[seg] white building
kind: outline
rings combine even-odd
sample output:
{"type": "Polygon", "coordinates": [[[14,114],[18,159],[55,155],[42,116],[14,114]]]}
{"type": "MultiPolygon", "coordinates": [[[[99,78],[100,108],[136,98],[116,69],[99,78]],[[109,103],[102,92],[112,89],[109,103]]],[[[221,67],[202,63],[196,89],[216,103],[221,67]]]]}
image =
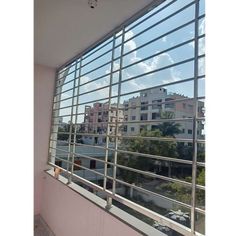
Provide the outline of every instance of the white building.
{"type": "MultiPolygon", "coordinates": [[[[154,88],[156,89],[151,89],[141,92],[139,96],[131,98],[127,101],[124,102],[125,111],[124,112],[124,119],[129,122],[133,122],[135,123],[128,123],[124,128],[124,134],[131,135],[138,135],[141,131],[143,129],[151,130],[155,129],[157,125],[162,124],[159,122],[155,122],[144,124],[147,121],[152,121],[161,119],[164,112],[168,112],[172,116],[169,118],[192,118],[194,114],[194,100],[187,100],[170,103],[165,103],[169,101],[185,99],[189,98],[186,96],[174,93],[168,93],[167,89],[163,88],[154,88]],[[140,125],[140,121],[144,121],[144,123],[140,125]]],[[[193,132],[193,121],[177,121],[181,126],[181,133],[175,136],[181,138],[192,138],[193,132]]],[[[203,111],[204,103],[199,101],[198,106],[199,116],[204,116],[203,111]]],[[[199,138],[203,136],[203,125],[201,124],[198,129],[198,136],[199,138]]]]}

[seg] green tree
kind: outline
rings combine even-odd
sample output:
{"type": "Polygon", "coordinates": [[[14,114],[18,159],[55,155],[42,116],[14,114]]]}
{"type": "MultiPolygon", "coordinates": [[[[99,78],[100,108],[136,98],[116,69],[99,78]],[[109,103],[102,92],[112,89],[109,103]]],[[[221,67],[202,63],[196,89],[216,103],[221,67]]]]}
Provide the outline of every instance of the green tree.
{"type": "MultiPolygon", "coordinates": [[[[171,137],[175,137],[175,135],[181,133],[180,124],[173,122],[162,122],[162,124],[159,124],[157,127],[157,129],[159,129],[162,135],[162,136],[166,137],[167,136],[171,137]]],[[[174,113],[169,111],[166,111],[161,113],[161,118],[164,119],[173,119],[174,117],[174,113]]]]}
{"type": "MultiPolygon", "coordinates": [[[[162,188],[163,190],[170,191],[172,195],[174,194],[175,198],[179,201],[186,203],[191,204],[191,188],[183,186],[182,184],[178,183],[169,183],[167,184],[162,184],[162,188]]],[[[200,192],[197,188],[196,195],[196,201],[198,205],[204,206],[205,204],[205,194],[204,190],[200,190],[200,192]]],[[[205,186],[205,168],[204,168],[197,172],[197,174],[196,183],[200,185],[205,186]]],[[[192,177],[186,177],[184,180],[188,182],[190,182],[192,181],[192,177]]],[[[175,206],[179,209],[181,207],[177,206],[175,206]]],[[[172,197],[174,197],[173,196],[169,196],[172,197]]]]}
{"type": "MultiPolygon", "coordinates": [[[[175,142],[165,142],[157,140],[147,140],[143,137],[162,137],[160,130],[150,131],[144,130],[140,133],[140,137],[133,139],[126,139],[121,143],[122,149],[135,152],[142,153],[157,155],[172,157],[178,158],[178,155],[175,142]]],[[[118,164],[124,165],[130,167],[141,170],[146,171],[155,171],[155,159],[153,159],[141,156],[137,156],[120,154],[118,156],[118,164]]],[[[131,183],[138,183],[140,179],[137,177],[141,175],[127,170],[121,169],[120,171],[124,180],[131,183]]],[[[161,165],[165,161],[160,161],[161,165]]]]}

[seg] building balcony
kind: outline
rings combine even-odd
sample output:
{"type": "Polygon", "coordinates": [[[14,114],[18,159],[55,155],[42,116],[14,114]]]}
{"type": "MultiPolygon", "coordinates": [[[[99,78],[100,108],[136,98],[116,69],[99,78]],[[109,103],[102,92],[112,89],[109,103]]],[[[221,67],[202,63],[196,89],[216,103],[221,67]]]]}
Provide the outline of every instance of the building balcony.
{"type": "Polygon", "coordinates": [[[198,75],[197,61],[204,58],[205,54],[199,55],[198,51],[191,48],[192,43],[205,37],[205,33],[196,31],[199,23],[203,24],[204,10],[198,1],[188,3],[184,1],[150,0],[108,1],[46,1],[36,0],[36,47],[35,81],[36,87],[35,98],[37,106],[35,113],[36,120],[35,133],[35,235],[77,236],[115,236],[122,235],[137,236],[141,235],[156,236],[183,236],[205,235],[205,140],[199,140],[193,132],[188,136],[180,132],[181,124],[187,121],[196,132],[203,118],[193,114],[188,118],[179,117],[171,116],[162,119],[160,114],[151,114],[152,110],[167,112],[175,109],[166,105],[166,109],[160,109],[163,95],[160,91],[184,94],[180,99],[191,100],[197,106],[199,99],[195,91],[198,80],[204,80],[204,74],[198,75]],[[177,81],[175,75],[184,76],[177,81]],[[126,108],[131,115],[125,116],[126,108]],[[92,111],[94,119],[90,117],[92,111]]]}

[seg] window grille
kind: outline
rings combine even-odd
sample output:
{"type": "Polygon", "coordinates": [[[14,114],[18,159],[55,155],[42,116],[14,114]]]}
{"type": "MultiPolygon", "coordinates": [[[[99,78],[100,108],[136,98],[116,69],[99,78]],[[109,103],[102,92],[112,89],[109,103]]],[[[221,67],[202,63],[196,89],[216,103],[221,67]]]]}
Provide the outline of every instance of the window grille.
{"type": "Polygon", "coordinates": [[[204,26],[205,18],[204,1],[192,0],[175,1],[177,0],[156,1],[117,28],[102,40],[83,52],[64,66],[58,69],[54,95],[48,164],[53,167],[57,167],[63,170],[61,174],[68,178],[68,183],[73,181],[87,187],[99,196],[105,198],[109,204],[113,204],[118,206],[153,226],[164,233],[171,231],[183,235],[205,234],[205,130],[204,84],[205,80],[204,52],[205,34],[204,26]],[[135,120],[131,117],[140,117],[142,109],[149,112],[146,119],[135,120]],[[192,132],[183,132],[190,129],[192,132]],[[165,109],[172,107],[176,109],[165,109]]]}

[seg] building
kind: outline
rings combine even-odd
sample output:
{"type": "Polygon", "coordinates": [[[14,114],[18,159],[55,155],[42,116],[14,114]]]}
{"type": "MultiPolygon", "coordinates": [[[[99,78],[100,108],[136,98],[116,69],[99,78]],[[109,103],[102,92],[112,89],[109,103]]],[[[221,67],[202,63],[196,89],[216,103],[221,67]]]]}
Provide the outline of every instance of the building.
{"type": "MultiPolygon", "coordinates": [[[[98,103],[94,103],[92,107],[90,106],[86,106],[85,109],[84,124],[82,124],[81,128],[81,132],[87,133],[100,134],[97,136],[93,136],[85,135],[82,138],[83,142],[89,144],[100,144],[100,145],[104,144],[106,140],[102,137],[104,136],[98,136],[104,134],[106,134],[108,126],[108,122],[110,122],[109,125],[109,131],[108,131],[110,135],[115,135],[116,131],[116,127],[115,123],[117,120],[117,115],[118,117],[118,122],[122,122],[124,119],[124,113],[122,109],[117,111],[117,104],[114,104],[116,103],[110,105],[110,112],[109,109],[109,104],[107,103],[102,103],[96,102],[98,103]]],[[[123,105],[120,105],[119,108],[123,108],[123,105]]],[[[121,132],[119,128],[118,130],[119,134],[121,132]]],[[[122,126],[122,123],[117,126],[122,126]]]]}
{"type": "MultiPolygon", "coordinates": [[[[174,93],[168,93],[167,89],[163,88],[155,88],[147,90],[141,92],[139,96],[131,98],[127,101],[124,102],[124,119],[127,121],[133,123],[127,123],[123,130],[124,134],[131,135],[137,135],[144,129],[151,130],[155,130],[160,122],[155,123],[154,120],[159,120],[163,118],[165,112],[168,112],[169,117],[164,118],[174,118],[178,119],[185,118],[192,118],[194,114],[194,101],[183,95],[174,93]],[[145,124],[140,124],[140,121],[147,122],[146,126],[145,124]],[[147,121],[153,121],[149,123],[147,121]],[[178,102],[175,100],[180,100],[178,102]],[[137,121],[137,123],[134,122],[137,121]]],[[[191,139],[193,134],[193,124],[191,120],[186,121],[177,121],[181,126],[182,133],[175,136],[178,138],[187,138],[191,139]]],[[[200,101],[198,103],[198,116],[203,118],[204,114],[204,102],[200,101]]],[[[198,139],[204,136],[203,130],[205,125],[200,124],[198,128],[198,139]]]]}

